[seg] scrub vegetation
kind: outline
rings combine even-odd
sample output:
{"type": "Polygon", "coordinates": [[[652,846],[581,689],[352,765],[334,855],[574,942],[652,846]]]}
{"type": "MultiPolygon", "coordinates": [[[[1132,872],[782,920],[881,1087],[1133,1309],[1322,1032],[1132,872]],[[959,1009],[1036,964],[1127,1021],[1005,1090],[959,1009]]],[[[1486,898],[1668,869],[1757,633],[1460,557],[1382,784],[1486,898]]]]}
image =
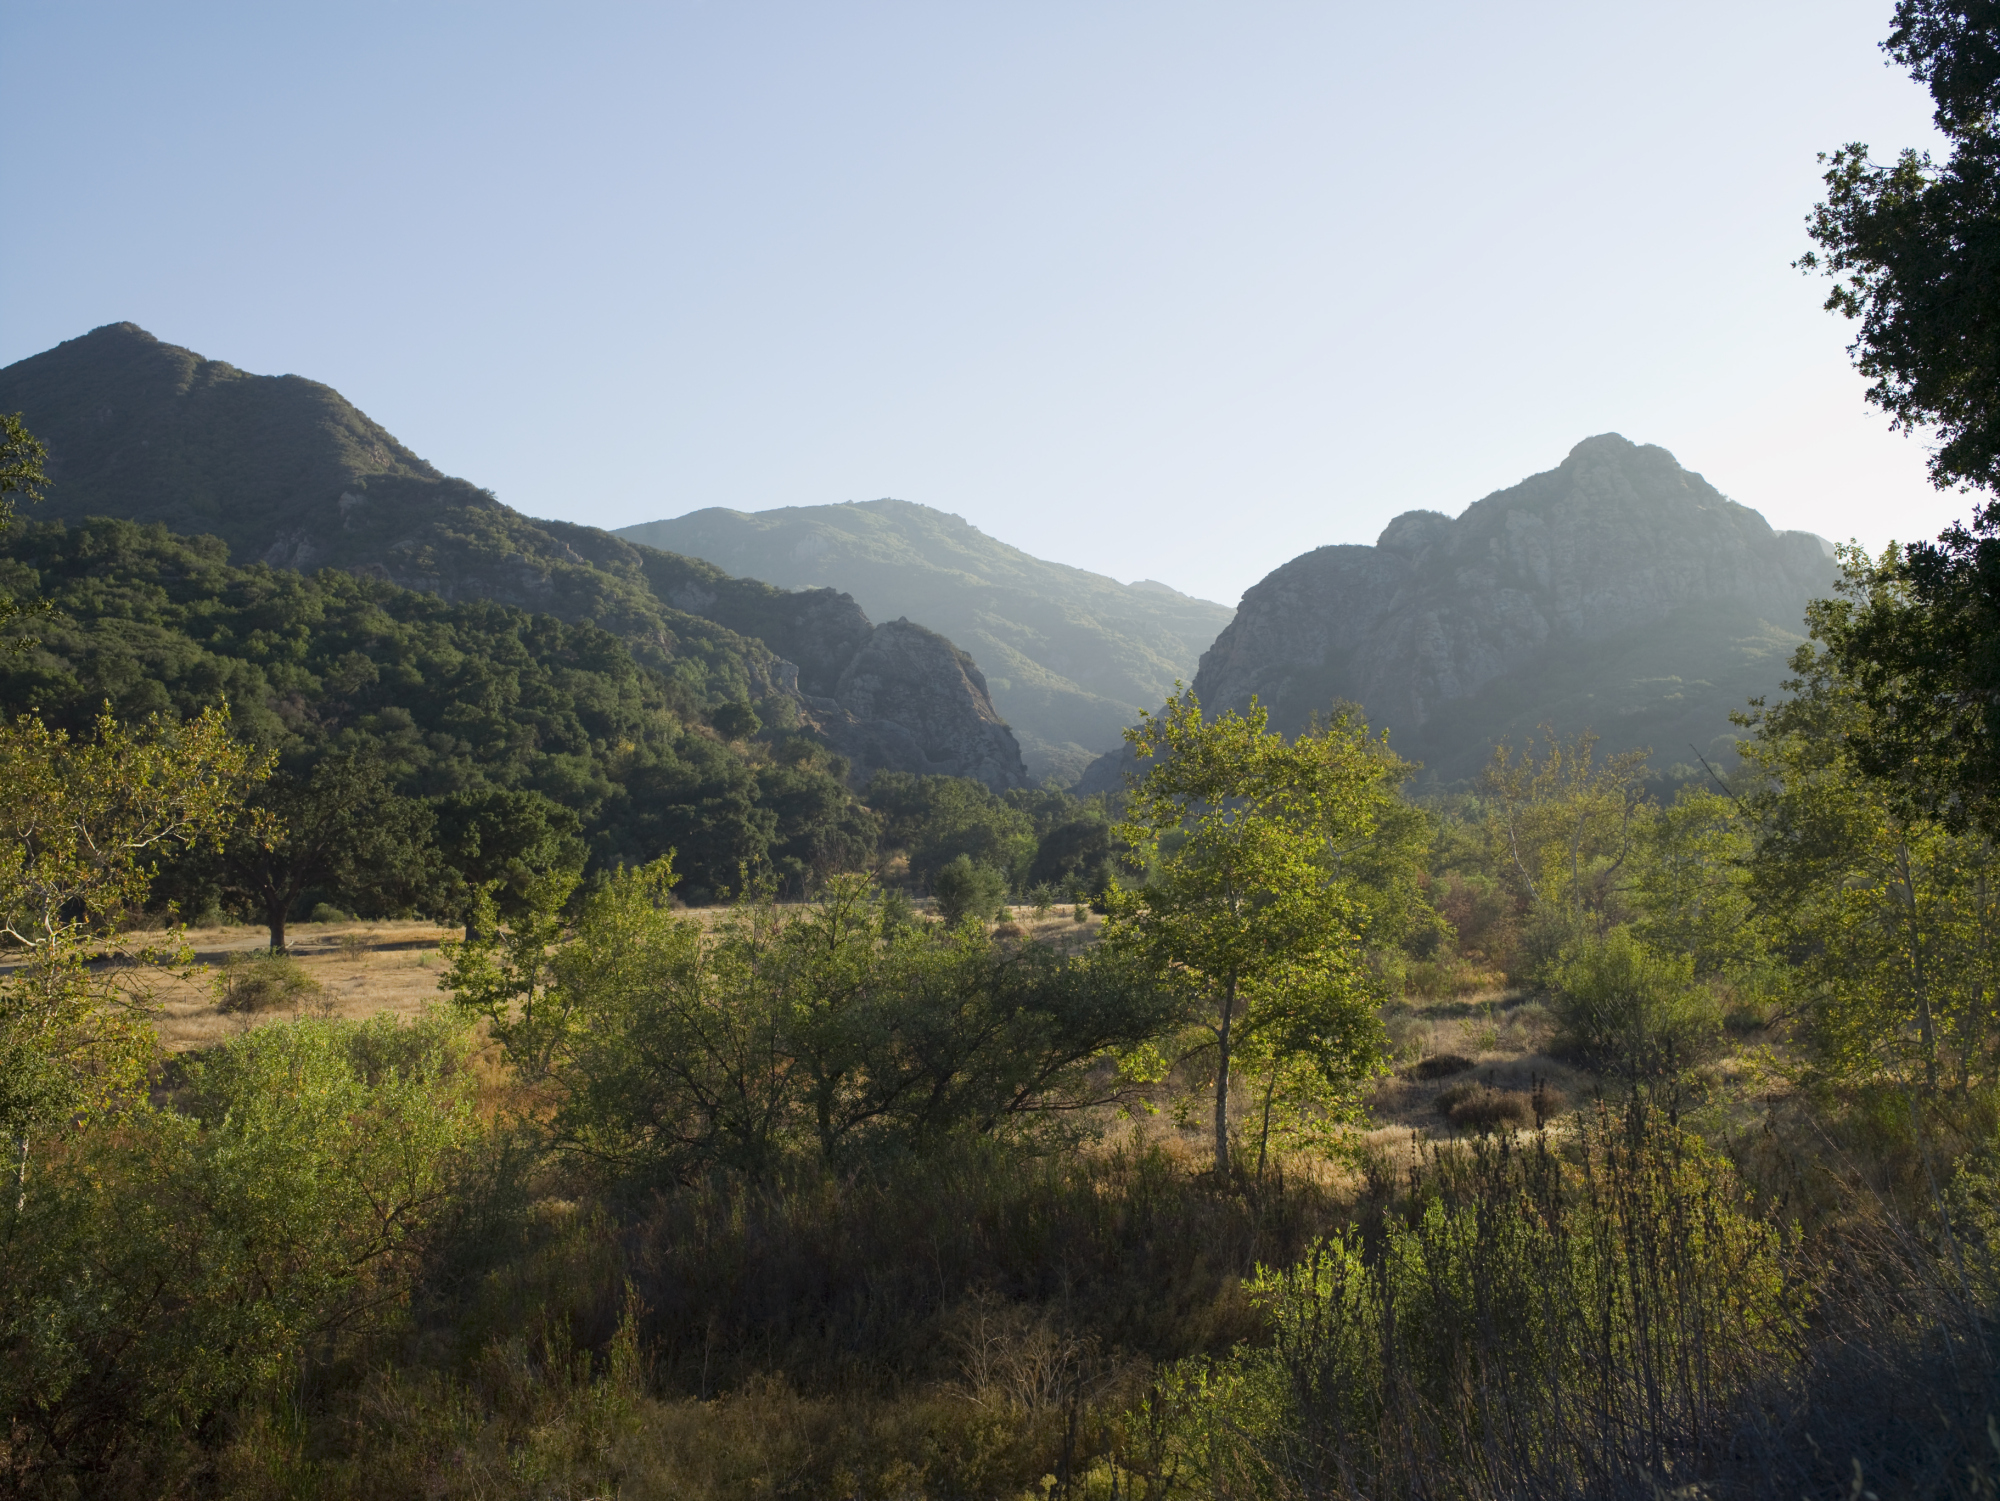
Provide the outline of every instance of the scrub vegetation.
{"type": "MultiPolygon", "coordinates": [[[[1180,693],[1127,733],[1141,772],[1121,801],[882,775],[861,792],[736,686],[661,676],[601,632],[330,575],[280,578],[154,531],[93,523],[19,533],[0,767],[0,1085],[0,1486],[23,1497],[1323,1498],[1992,1497],[2000,1486],[2000,1021],[1988,671],[1994,510],[1937,545],[1846,557],[1840,594],[1814,606],[1782,699],[1745,705],[1731,764],[1664,778],[1580,733],[1499,746],[1475,786],[1413,802],[1407,763],[1340,704],[1295,736],[1180,693]],[[344,1018],[283,941],[287,917],[447,916],[438,1003],[415,1017],[344,1018]],[[271,924],[272,948],[208,978],[228,1027],[204,1047],[162,1052],[157,998],[197,979],[177,912],[232,903],[271,924]]],[[[1835,157],[1817,233],[1886,408],[1943,427],[1942,477],[1992,483],[1983,305],[1923,294],[1991,210],[1978,194],[2000,77],[1988,21],[1930,0],[1903,0],[1889,50],[1934,89],[1953,162],[1835,157]]],[[[0,504],[42,482],[40,446],[17,422],[0,428],[0,504]]]]}

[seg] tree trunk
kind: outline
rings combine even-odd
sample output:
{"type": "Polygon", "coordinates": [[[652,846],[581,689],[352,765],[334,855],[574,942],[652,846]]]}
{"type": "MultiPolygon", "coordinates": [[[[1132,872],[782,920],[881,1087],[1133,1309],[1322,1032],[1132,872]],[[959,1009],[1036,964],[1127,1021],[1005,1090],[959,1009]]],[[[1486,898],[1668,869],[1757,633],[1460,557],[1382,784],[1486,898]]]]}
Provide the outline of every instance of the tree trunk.
{"type": "Polygon", "coordinates": [[[275,953],[284,952],[286,948],[287,903],[281,899],[267,899],[265,903],[267,928],[270,936],[270,950],[275,953]]]}
{"type": "Polygon", "coordinates": [[[1261,1183],[1266,1161],[1269,1127],[1275,1091],[1277,1069],[1274,1061],[1268,1081],[1266,1096],[1263,1106],[1256,1174],[1257,1180],[1261,1183]]]}
{"type": "Polygon", "coordinates": [[[1215,1162],[1217,1173],[1226,1174],[1230,1171],[1227,1110],[1228,1104],[1230,1053],[1230,1035],[1236,989],[1236,977],[1232,972],[1226,986],[1218,1035],[1219,1057],[1215,1111],[1215,1162]]]}

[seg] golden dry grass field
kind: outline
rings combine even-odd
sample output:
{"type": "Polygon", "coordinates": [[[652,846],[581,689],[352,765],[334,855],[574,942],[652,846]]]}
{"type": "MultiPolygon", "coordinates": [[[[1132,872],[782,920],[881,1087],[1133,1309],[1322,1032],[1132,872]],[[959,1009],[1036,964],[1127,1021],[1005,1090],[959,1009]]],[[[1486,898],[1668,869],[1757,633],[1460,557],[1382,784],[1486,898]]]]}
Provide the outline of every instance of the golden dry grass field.
{"type": "MultiPolygon", "coordinates": [[[[315,1013],[357,1020],[385,1012],[408,1017],[445,998],[439,982],[445,966],[439,945],[459,935],[459,929],[423,921],[381,921],[338,924],[293,923],[287,934],[290,954],[317,988],[306,1002],[315,1013]]],[[[171,1053],[203,1049],[247,1028],[294,1016],[301,1006],[235,1013],[219,1006],[218,980],[225,965],[266,949],[269,935],[261,926],[230,925],[187,930],[197,967],[187,976],[159,974],[151,981],[161,1045],[171,1053]]],[[[1102,922],[1095,915],[1078,925],[1066,906],[1039,920],[1023,908],[1014,921],[1023,934],[1059,946],[1092,942],[1102,922]]],[[[687,915],[712,924],[730,909],[720,907],[689,909],[687,915]]]]}

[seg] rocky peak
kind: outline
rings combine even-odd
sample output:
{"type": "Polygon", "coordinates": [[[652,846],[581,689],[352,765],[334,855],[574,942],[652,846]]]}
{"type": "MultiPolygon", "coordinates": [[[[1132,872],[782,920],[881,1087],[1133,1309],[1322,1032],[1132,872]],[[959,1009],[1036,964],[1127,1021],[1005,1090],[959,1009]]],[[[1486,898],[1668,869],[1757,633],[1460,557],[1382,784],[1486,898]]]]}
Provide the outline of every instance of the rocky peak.
{"type": "MultiPolygon", "coordinates": [[[[1293,559],[1248,591],[1235,619],[1203,657],[1194,685],[1205,706],[1239,707],[1256,694],[1281,728],[1295,729],[1337,697],[1362,702],[1372,720],[1461,769],[1466,756],[1485,756],[1474,721],[1497,723],[1531,698],[1524,675],[1546,696],[1554,679],[1607,738],[1646,728],[1630,694],[1605,696],[1587,682],[1618,642],[1647,653],[1659,672],[1660,697],[1682,705],[1719,694],[1736,667],[1715,631],[1741,627],[1740,639],[1796,641],[1807,600],[1828,590],[1833,571],[1821,538],[1773,530],[1758,513],[1729,499],[1658,447],[1603,433],[1577,444],[1559,466],[1476,502],[1455,519],[1434,511],[1407,511],[1388,524],[1375,546],[1329,546],[1293,559]],[[1477,698],[1487,705],[1476,714],[1463,706],[1477,698]]],[[[1725,730],[1731,704],[1704,712],[1709,738],[1725,730]]]]}

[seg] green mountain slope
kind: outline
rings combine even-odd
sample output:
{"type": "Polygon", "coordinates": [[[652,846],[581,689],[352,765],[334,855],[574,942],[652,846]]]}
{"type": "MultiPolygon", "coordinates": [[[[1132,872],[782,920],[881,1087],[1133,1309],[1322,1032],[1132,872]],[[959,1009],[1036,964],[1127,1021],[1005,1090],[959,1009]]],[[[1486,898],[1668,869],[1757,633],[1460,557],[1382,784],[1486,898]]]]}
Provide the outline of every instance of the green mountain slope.
{"type": "Polygon", "coordinates": [[[1133,585],[1038,558],[987,536],[961,519],[919,504],[888,500],[746,513],[716,508],[619,529],[619,536],[790,587],[828,585],[848,593],[875,619],[906,616],[948,636],[978,658],[996,706],[1019,736],[1026,761],[1037,774],[1073,774],[1095,754],[1115,746],[1140,709],[1157,707],[1178,679],[1191,679],[1200,655],[1233,616],[1228,608],[1149,582],[1133,585]]]}
{"type": "Polygon", "coordinates": [[[750,699],[768,722],[797,723],[837,744],[861,776],[882,766],[915,772],[977,775],[998,789],[1026,782],[1017,746],[989,700],[977,670],[948,647],[915,650],[907,628],[876,627],[854,601],[832,590],[791,591],[731,576],[710,562],[666,555],[595,528],[526,517],[466,480],[441,474],[328,386],[293,376],[258,376],[158,340],[133,324],[108,325],[0,370],[0,410],[16,411],[50,450],[48,495],[33,517],[74,523],[96,515],[164,525],[173,533],[219,537],[234,565],[343,570],[454,601],[484,600],[604,628],[623,639],[639,661],[676,681],[700,705],[750,699]],[[879,678],[884,663],[906,677],[868,713],[836,701],[861,667],[879,678]],[[923,722],[891,720],[878,707],[892,702],[923,722]]]}
{"type": "Polygon", "coordinates": [[[36,641],[27,651],[0,650],[0,714],[37,710],[48,723],[81,732],[105,704],[127,721],[158,712],[184,717],[226,701],[240,730],[262,747],[372,746],[393,769],[398,792],[423,799],[494,788],[536,791],[575,812],[596,865],[645,862],[672,848],[691,895],[736,884],[740,867],[770,872],[796,889],[813,872],[859,864],[874,850],[874,825],[825,757],[728,743],[701,725],[704,705],[682,677],[650,669],[612,632],[479,600],[453,601],[334,569],[307,574],[260,565],[231,567],[217,539],[176,537],[160,527],[102,518],[83,523],[33,522],[15,527],[0,545],[0,590],[48,601],[52,613],[19,619],[13,633],[36,641]]]}

